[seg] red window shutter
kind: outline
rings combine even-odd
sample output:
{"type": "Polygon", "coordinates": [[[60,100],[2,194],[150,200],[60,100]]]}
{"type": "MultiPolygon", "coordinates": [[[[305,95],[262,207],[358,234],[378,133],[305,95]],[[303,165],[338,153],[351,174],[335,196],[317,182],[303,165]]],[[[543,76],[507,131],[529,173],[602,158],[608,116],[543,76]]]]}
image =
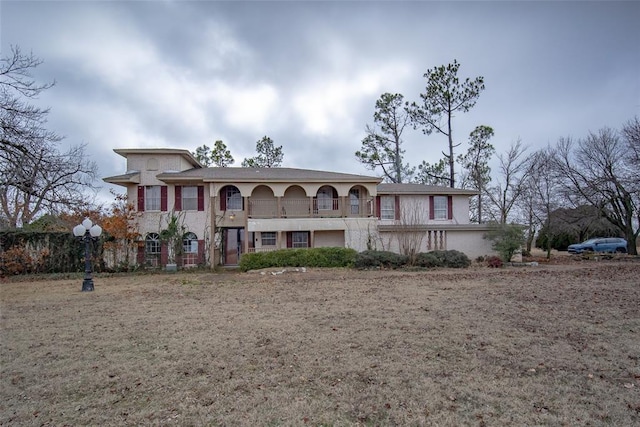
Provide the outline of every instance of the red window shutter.
{"type": "Polygon", "coordinates": [[[197,189],[197,205],[198,211],[204,211],[204,187],[202,186],[198,186],[197,189]]]}
{"type": "Polygon", "coordinates": [[[166,241],[161,243],[160,254],[160,261],[163,266],[167,264],[168,260],[168,249],[166,241]]]}
{"type": "Polygon", "coordinates": [[[145,203],[144,197],[145,193],[145,187],[143,186],[138,186],[138,202],[137,200],[138,210],[140,212],[144,211],[145,203]]]}
{"type": "Polygon", "coordinates": [[[395,204],[394,208],[395,214],[395,220],[400,220],[400,197],[396,195],[395,198],[395,204]]]}
{"type": "Polygon", "coordinates": [[[287,248],[291,248],[293,247],[292,236],[292,232],[287,232],[286,234],[287,244],[287,248]]]}
{"type": "Polygon", "coordinates": [[[167,211],[168,209],[167,197],[168,198],[167,186],[161,186],[161,211],[167,211]]]}
{"type": "Polygon", "coordinates": [[[175,186],[175,188],[174,207],[176,211],[181,211],[182,209],[182,190],[182,186],[175,186]]]}
{"type": "Polygon", "coordinates": [[[308,230],[307,235],[307,247],[310,248],[311,246],[310,230],[309,232],[308,230]]]}
{"type": "Polygon", "coordinates": [[[205,264],[204,255],[204,240],[198,240],[198,245],[197,264],[205,264]]]}
{"type": "Polygon", "coordinates": [[[137,258],[137,262],[141,267],[144,263],[145,259],[145,247],[144,243],[138,245],[137,258]]]}
{"type": "Polygon", "coordinates": [[[225,186],[220,192],[220,210],[222,211],[226,211],[226,202],[227,196],[226,198],[227,189],[225,186]]]}
{"type": "Polygon", "coordinates": [[[381,219],[381,201],[380,196],[376,196],[375,203],[376,204],[375,209],[375,214],[378,219],[381,219]]]}
{"type": "Polygon", "coordinates": [[[429,219],[435,219],[434,204],[434,196],[429,196],[429,219]]]}
{"type": "Polygon", "coordinates": [[[450,195],[449,194],[447,202],[448,206],[448,219],[453,219],[453,213],[452,196],[450,195]]]}

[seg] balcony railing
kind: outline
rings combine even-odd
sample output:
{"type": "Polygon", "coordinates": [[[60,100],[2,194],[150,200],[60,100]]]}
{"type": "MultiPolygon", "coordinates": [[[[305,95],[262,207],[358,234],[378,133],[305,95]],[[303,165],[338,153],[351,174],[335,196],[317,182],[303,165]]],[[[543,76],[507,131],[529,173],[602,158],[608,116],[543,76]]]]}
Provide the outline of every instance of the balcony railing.
{"type": "Polygon", "coordinates": [[[279,204],[277,199],[259,199],[249,198],[248,209],[248,216],[254,218],[311,218],[315,217],[319,218],[324,217],[368,217],[373,215],[373,202],[371,198],[354,200],[346,199],[346,207],[345,204],[345,199],[339,198],[320,199],[300,198],[281,198],[279,204]]]}

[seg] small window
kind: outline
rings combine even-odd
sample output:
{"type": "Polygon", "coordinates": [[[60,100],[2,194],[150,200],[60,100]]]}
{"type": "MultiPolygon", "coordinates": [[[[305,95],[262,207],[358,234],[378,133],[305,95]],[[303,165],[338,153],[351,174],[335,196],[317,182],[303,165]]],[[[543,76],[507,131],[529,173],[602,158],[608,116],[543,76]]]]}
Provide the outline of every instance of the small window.
{"type": "Polygon", "coordinates": [[[292,232],[292,247],[295,248],[307,248],[309,247],[309,243],[308,239],[309,237],[309,233],[307,232],[292,232]]]}
{"type": "Polygon", "coordinates": [[[198,186],[182,186],[182,210],[198,210],[198,186]]]}
{"type": "Polygon", "coordinates": [[[448,196],[434,196],[434,219],[440,219],[438,220],[448,219],[448,196]]]}
{"type": "Polygon", "coordinates": [[[198,245],[197,236],[191,232],[187,232],[183,237],[183,252],[186,254],[198,254],[198,245]]]}
{"type": "Polygon", "coordinates": [[[261,232],[261,245],[264,246],[275,246],[276,244],[276,232],[261,232]]]}
{"type": "Polygon", "coordinates": [[[148,254],[159,254],[161,245],[159,235],[156,233],[150,233],[146,235],[145,244],[145,252],[148,254]]]}
{"type": "Polygon", "coordinates": [[[161,186],[145,186],[145,195],[144,199],[145,205],[145,211],[159,211],[161,208],[161,186]]]}
{"type": "Polygon", "coordinates": [[[391,219],[391,220],[395,219],[395,196],[381,196],[380,201],[380,211],[381,219],[391,219]]]}
{"type": "Polygon", "coordinates": [[[227,187],[226,196],[226,210],[242,210],[242,197],[240,191],[235,187],[231,186],[227,187]]]}

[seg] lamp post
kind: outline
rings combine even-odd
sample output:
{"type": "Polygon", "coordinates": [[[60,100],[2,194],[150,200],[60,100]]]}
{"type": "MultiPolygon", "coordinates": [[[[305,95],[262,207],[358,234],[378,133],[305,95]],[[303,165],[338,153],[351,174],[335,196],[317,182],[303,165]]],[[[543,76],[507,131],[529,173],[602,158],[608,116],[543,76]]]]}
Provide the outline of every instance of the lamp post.
{"type": "Polygon", "coordinates": [[[101,227],[96,224],[94,225],[89,218],[85,218],[81,223],[73,228],[73,234],[80,241],[84,241],[85,245],[85,275],[82,286],[82,291],[85,292],[94,290],[94,285],[92,276],[91,257],[90,245],[91,241],[97,240],[100,235],[101,235],[102,231],[101,227]]]}

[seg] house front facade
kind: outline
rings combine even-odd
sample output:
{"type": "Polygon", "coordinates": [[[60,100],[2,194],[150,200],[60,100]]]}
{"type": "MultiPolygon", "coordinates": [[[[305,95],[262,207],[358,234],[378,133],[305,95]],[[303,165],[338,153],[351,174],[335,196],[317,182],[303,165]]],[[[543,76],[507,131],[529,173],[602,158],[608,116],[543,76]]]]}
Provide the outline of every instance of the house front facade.
{"type": "Polygon", "coordinates": [[[172,261],[180,266],[201,265],[237,265],[243,254],[289,248],[346,247],[361,251],[368,249],[389,250],[400,253],[418,252],[439,249],[457,249],[472,257],[492,252],[488,243],[483,237],[486,227],[469,222],[469,198],[477,193],[463,190],[413,184],[382,184],[379,177],[292,168],[267,168],[203,167],[188,150],[170,149],[115,149],[116,153],[126,158],[126,173],[103,179],[107,182],[125,187],[128,199],[138,210],[137,227],[142,240],[138,248],[137,263],[158,268],[172,261]],[[162,237],[172,219],[179,225],[182,244],[174,261],[162,237]]]}

